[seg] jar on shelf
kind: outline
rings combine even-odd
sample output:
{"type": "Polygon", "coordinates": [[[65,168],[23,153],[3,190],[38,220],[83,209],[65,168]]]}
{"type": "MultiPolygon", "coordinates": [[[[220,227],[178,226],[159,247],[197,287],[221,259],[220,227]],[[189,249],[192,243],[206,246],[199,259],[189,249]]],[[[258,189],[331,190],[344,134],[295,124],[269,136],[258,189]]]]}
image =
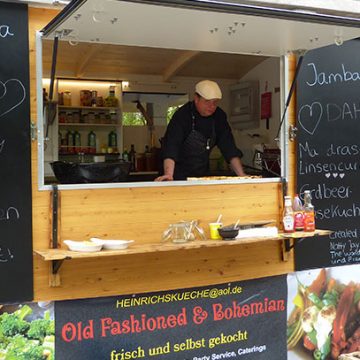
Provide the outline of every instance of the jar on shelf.
{"type": "Polygon", "coordinates": [[[64,106],[64,102],[63,97],[64,93],[62,92],[60,93],[58,93],[58,105],[62,106],[63,104],[64,106]]]}
{"type": "Polygon", "coordinates": [[[79,123],[80,121],[80,116],[79,112],[73,112],[72,115],[72,119],[73,123],[79,123]]]}
{"type": "Polygon", "coordinates": [[[117,122],[117,115],[116,111],[111,111],[110,114],[110,123],[112,124],[116,124],[117,122]]]}
{"type": "Polygon", "coordinates": [[[100,112],[99,115],[99,123],[104,124],[106,124],[106,116],[104,112],[100,112]]]}
{"type": "Polygon", "coordinates": [[[73,113],[71,112],[67,112],[66,117],[66,123],[73,123],[73,113]]]}
{"type": "Polygon", "coordinates": [[[63,94],[63,105],[66,106],[71,106],[72,104],[71,96],[71,92],[69,91],[65,91],[63,94]]]}
{"type": "Polygon", "coordinates": [[[95,113],[91,111],[91,112],[88,113],[88,123],[93,124],[95,123],[95,113]]]}
{"type": "Polygon", "coordinates": [[[83,106],[91,106],[91,91],[89,90],[81,90],[80,93],[80,105],[83,106]]]}
{"type": "Polygon", "coordinates": [[[59,112],[58,120],[59,118],[59,123],[65,123],[66,121],[66,112],[62,111],[59,112]]]}
{"type": "Polygon", "coordinates": [[[100,123],[100,118],[101,120],[100,115],[100,113],[96,112],[95,115],[95,123],[98,124],[100,123]]]}
{"type": "Polygon", "coordinates": [[[104,100],[102,96],[97,96],[96,101],[96,106],[99,107],[103,107],[104,105],[104,100]]]}
{"type": "Polygon", "coordinates": [[[88,113],[84,112],[86,113],[82,113],[80,117],[80,122],[83,123],[88,123],[88,113]]]}

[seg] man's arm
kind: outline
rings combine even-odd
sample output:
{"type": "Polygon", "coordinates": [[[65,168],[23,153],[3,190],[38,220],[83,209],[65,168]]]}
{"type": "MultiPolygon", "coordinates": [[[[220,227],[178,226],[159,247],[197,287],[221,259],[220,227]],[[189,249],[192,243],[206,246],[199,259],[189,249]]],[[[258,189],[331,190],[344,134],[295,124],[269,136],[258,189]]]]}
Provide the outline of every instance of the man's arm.
{"type": "Polygon", "coordinates": [[[164,158],[164,165],[163,163],[164,169],[164,175],[160,176],[155,179],[155,181],[170,181],[174,180],[173,178],[175,166],[175,162],[174,160],[170,158],[166,158],[165,160],[164,158]]]}
{"type": "Polygon", "coordinates": [[[233,157],[232,159],[231,157],[230,163],[231,167],[238,177],[239,176],[246,176],[245,171],[244,173],[243,167],[241,161],[239,157],[233,157]]]}

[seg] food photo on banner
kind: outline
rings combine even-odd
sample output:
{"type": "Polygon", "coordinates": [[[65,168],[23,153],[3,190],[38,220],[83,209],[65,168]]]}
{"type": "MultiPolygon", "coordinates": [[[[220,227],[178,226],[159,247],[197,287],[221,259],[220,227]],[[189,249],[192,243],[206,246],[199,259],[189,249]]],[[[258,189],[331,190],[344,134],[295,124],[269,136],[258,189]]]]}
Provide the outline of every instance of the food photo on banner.
{"type": "Polygon", "coordinates": [[[288,360],[305,360],[309,359],[322,360],[353,360],[360,359],[360,265],[348,265],[346,266],[307,270],[288,275],[287,339],[288,360]]]}
{"type": "Polygon", "coordinates": [[[11,304],[4,304],[0,305],[0,360],[55,360],[55,335],[54,304],[51,302],[31,302],[33,303],[11,304]]]}
{"type": "Polygon", "coordinates": [[[286,275],[261,279],[197,288],[184,289],[161,292],[90,299],[59,301],[55,303],[56,331],[56,360],[106,359],[113,360],[133,359],[210,360],[231,358],[252,360],[287,359],[286,342],[286,310],[287,290],[286,275]]]}

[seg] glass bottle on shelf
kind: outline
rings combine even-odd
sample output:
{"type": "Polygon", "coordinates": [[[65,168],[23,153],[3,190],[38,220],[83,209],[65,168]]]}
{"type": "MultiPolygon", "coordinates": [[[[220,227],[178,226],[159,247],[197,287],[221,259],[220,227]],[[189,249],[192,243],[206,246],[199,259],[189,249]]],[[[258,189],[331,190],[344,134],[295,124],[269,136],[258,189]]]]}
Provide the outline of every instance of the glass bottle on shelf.
{"type": "Polygon", "coordinates": [[[290,233],[294,232],[294,214],[292,206],[291,197],[289,196],[285,196],[284,200],[285,200],[283,216],[283,220],[284,232],[286,233],[290,233]]]}
{"type": "Polygon", "coordinates": [[[118,100],[115,96],[115,86],[110,86],[109,89],[109,95],[105,98],[104,103],[105,106],[108,107],[117,107],[118,105],[118,100]]]}
{"type": "Polygon", "coordinates": [[[315,211],[311,201],[312,199],[311,194],[309,190],[304,191],[304,231],[307,232],[311,232],[315,231],[315,211]]]}
{"type": "Polygon", "coordinates": [[[117,147],[117,135],[114,131],[110,131],[110,133],[108,135],[108,147],[114,149],[118,148],[117,147]]]}
{"type": "Polygon", "coordinates": [[[131,166],[130,171],[136,172],[136,153],[134,144],[131,144],[131,148],[129,154],[129,161],[131,162],[131,166]]]}
{"type": "Polygon", "coordinates": [[[299,197],[297,193],[294,197],[293,201],[294,221],[294,225],[295,231],[303,231],[304,227],[304,210],[303,205],[300,198],[299,197]]]}
{"type": "Polygon", "coordinates": [[[122,155],[122,159],[125,161],[129,161],[129,154],[126,147],[125,147],[122,155]]]}
{"type": "Polygon", "coordinates": [[[74,134],[73,132],[69,130],[67,133],[66,137],[67,139],[67,153],[74,153],[74,134]]]}
{"type": "Polygon", "coordinates": [[[77,153],[81,152],[81,134],[77,131],[75,131],[74,134],[74,151],[77,153]]]}
{"type": "Polygon", "coordinates": [[[96,134],[92,131],[90,131],[88,135],[88,152],[92,154],[96,153],[96,134]]]}

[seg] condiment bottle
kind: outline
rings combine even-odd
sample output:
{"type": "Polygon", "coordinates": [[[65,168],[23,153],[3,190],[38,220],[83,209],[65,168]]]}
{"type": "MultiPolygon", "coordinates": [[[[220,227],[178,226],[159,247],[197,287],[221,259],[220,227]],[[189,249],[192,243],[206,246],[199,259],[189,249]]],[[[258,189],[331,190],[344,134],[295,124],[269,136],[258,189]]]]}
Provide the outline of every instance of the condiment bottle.
{"type": "Polygon", "coordinates": [[[311,232],[315,231],[315,214],[314,207],[311,202],[312,198],[311,199],[311,194],[309,190],[304,191],[304,231],[307,232],[311,232]]]}
{"type": "Polygon", "coordinates": [[[294,225],[295,231],[303,231],[304,227],[304,210],[303,205],[298,195],[299,194],[296,194],[293,200],[294,221],[294,225]]]}
{"type": "Polygon", "coordinates": [[[289,196],[285,196],[284,200],[285,200],[284,208],[283,219],[284,232],[286,233],[290,233],[294,232],[294,214],[292,206],[291,197],[289,196]]]}

